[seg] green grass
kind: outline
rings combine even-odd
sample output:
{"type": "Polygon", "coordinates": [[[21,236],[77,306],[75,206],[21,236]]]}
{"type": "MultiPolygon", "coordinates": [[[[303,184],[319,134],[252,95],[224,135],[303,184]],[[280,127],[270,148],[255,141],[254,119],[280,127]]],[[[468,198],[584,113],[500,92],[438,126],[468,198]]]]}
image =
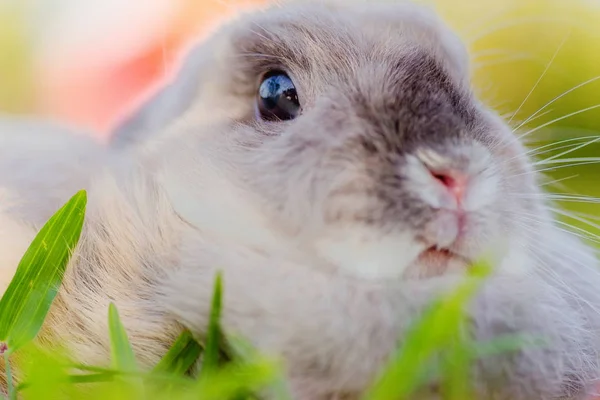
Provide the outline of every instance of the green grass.
{"type": "MultiPolygon", "coordinates": [[[[50,349],[41,347],[35,339],[58,291],[71,254],[79,239],[85,215],[86,192],[78,193],[57,212],[40,231],[23,257],[12,281],[0,302],[0,347],[5,359],[5,377],[8,384],[8,398],[41,399],[55,398],[118,399],[204,399],[235,400],[256,399],[260,394],[269,393],[277,400],[292,399],[285,377],[285,365],[281,359],[263,354],[242,338],[225,335],[220,325],[222,306],[222,293],[226,284],[219,273],[215,277],[212,306],[204,344],[197,342],[190,331],[184,330],[160,362],[150,371],[140,369],[116,306],[110,303],[108,314],[111,362],[109,367],[75,364],[68,359],[68,351],[55,342],[50,349]],[[23,375],[17,386],[13,381],[11,367],[16,362],[23,375]]],[[[472,273],[455,292],[434,302],[404,335],[398,348],[364,396],[364,400],[392,400],[407,399],[432,382],[439,383],[445,400],[467,400],[474,397],[469,382],[470,363],[480,357],[518,349],[524,342],[518,338],[504,337],[489,343],[474,343],[466,336],[464,308],[491,269],[483,264],[472,269],[472,273]]]]}

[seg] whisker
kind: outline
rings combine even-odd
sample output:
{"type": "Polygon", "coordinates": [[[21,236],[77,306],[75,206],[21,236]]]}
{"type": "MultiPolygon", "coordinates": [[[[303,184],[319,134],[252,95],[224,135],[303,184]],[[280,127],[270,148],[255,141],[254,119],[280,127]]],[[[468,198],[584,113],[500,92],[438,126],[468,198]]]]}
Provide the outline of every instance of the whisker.
{"type": "Polygon", "coordinates": [[[484,61],[473,61],[473,70],[477,70],[492,66],[518,61],[531,60],[540,61],[540,59],[526,54],[514,54],[516,55],[509,56],[502,58],[494,60],[484,61]]]}
{"type": "MultiPolygon", "coordinates": [[[[546,115],[547,115],[553,111],[553,109],[549,109],[537,115],[528,118],[531,118],[526,122],[531,122],[540,118],[546,115]]],[[[523,125],[518,125],[521,126],[523,125]]],[[[519,128],[514,128],[517,129],[519,128]]],[[[514,129],[513,132],[515,131],[514,129]]]]}
{"type": "Polygon", "coordinates": [[[532,121],[534,117],[536,117],[540,112],[566,95],[597,80],[600,79],[600,75],[592,78],[579,84],[557,96],[545,104],[534,113],[528,118],[516,127],[513,131],[516,131],[526,124],[532,121]]]}
{"type": "MultiPolygon", "coordinates": [[[[525,152],[526,155],[534,156],[538,156],[545,153],[563,149],[566,148],[570,148],[580,145],[577,143],[570,143],[573,142],[578,142],[589,138],[587,137],[580,137],[576,138],[565,139],[560,141],[555,141],[545,145],[535,147],[525,152]],[[568,142],[570,144],[564,144],[568,142]],[[563,146],[557,146],[561,144],[563,146]],[[544,151],[538,151],[544,149],[544,151]]],[[[599,136],[594,139],[600,139],[600,136],[599,136]]]]}
{"type": "MultiPolygon", "coordinates": [[[[559,252],[553,246],[542,241],[536,240],[539,233],[530,229],[525,225],[520,226],[525,232],[529,237],[535,245],[546,253],[552,254],[556,259],[563,259],[569,263],[564,265],[570,266],[574,265],[588,271],[597,271],[596,266],[587,265],[576,259],[571,259],[569,260],[565,259],[565,253],[559,252]]],[[[537,265],[542,271],[547,273],[559,281],[564,283],[554,270],[550,268],[542,259],[540,259],[536,251],[529,251],[529,254],[541,263],[537,265]]],[[[578,298],[578,294],[573,291],[565,292],[560,288],[567,286],[561,286],[556,288],[569,295],[574,298],[578,298]]],[[[580,251],[580,249],[569,245],[568,248],[571,252],[567,252],[566,254],[571,254],[580,251]]],[[[559,230],[571,235],[574,233],[559,228],[559,230]]]]}
{"type": "MultiPolygon", "coordinates": [[[[558,183],[575,178],[579,176],[579,174],[575,174],[570,176],[569,176],[540,183],[540,186],[549,186],[554,185],[558,188],[562,188],[563,190],[567,190],[567,189],[564,185],[555,185],[558,183]]],[[[540,176],[545,176],[542,174],[540,174],[540,176]]]]}
{"type": "Polygon", "coordinates": [[[535,175],[540,174],[544,172],[548,172],[555,171],[561,169],[586,165],[591,165],[600,163],[597,161],[587,161],[581,162],[573,163],[565,165],[560,165],[528,171],[522,172],[523,173],[512,174],[508,176],[509,179],[522,176],[535,175]]]}
{"type": "MultiPolygon", "coordinates": [[[[569,148],[580,145],[577,143],[571,143],[589,139],[589,137],[585,136],[584,137],[570,138],[552,142],[544,145],[532,148],[525,152],[526,156],[534,157],[550,152],[563,149],[564,148],[569,148]],[[565,143],[570,143],[570,144],[565,145],[565,143]]],[[[518,154],[507,159],[502,160],[499,165],[505,165],[517,158],[521,157],[521,154],[518,154]]],[[[592,137],[592,139],[600,139],[600,135],[595,137],[592,137]]]]}
{"type": "Polygon", "coordinates": [[[556,126],[551,128],[545,129],[546,137],[544,138],[539,135],[536,135],[525,140],[528,144],[528,146],[534,146],[538,143],[546,143],[553,141],[562,140],[568,138],[593,138],[600,135],[600,130],[584,129],[580,127],[570,126],[566,127],[560,126],[556,126]]]}
{"type": "MultiPolygon", "coordinates": [[[[591,304],[562,279],[556,270],[550,267],[545,260],[540,257],[540,251],[550,255],[558,260],[565,260],[560,266],[570,268],[577,267],[589,271],[599,272],[595,263],[591,265],[584,263],[581,259],[573,258],[571,255],[579,253],[583,255],[590,255],[577,246],[556,247],[539,239],[539,231],[534,230],[527,224],[522,221],[528,219],[538,224],[543,223],[536,214],[524,219],[522,213],[512,213],[519,217],[516,224],[530,240],[530,242],[528,254],[537,262],[536,268],[543,273],[542,277],[554,282],[553,287],[563,295],[571,298],[586,305],[596,312],[600,311],[591,304]],[[531,248],[532,245],[536,247],[531,248]]],[[[570,235],[579,236],[577,233],[554,226],[553,229],[557,229],[570,235]]],[[[576,273],[575,268],[572,272],[576,273]]]]}
{"type": "MultiPolygon", "coordinates": [[[[591,139],[581,144],[555,155],[547,158],[537,163],[538,164],[544,163],[548,163],[551,161],[555,161],[561,157],[565,155],[569,154],[580,149],[588,146],[600,140],[600,136],[591,139]]],[[[576,159],[572,158],[570,159],[574,160],[576,159]]],[[[562,159],[565,160],[570,160],[568,159],[562,159]]]]}
{"type": "Polygon", "coordinates": [[[571,117],[580,114],[600,107],[600,103],[592,106],[584,108],[579,110],[565,115],[547,122],[537,127],[530,130],[519,136],[518,135],[518,139],[522,139],[522,138],[548,126],[555,123],[571,117]]]}
{"type": "Polygon", "coordinates": [[[524,8],[522,5],[511,4],[500,9],[495,9],[483,16],[474,23],[464,28],[463,31],[465,35],[473,35],[477,34],[476,32],[482,28],[486,28],[493,19],[524,8]]]}
{"type": "MultiPolygon", "coordinates": [[[[600,310],[594,305],[583,297],[568,285],[566,283],[563,278],[560,277],[556,271],[549,267],[547,263],[543,260],[534,252],[532,252],[532,256],[540,263],[538,265],[542,271],[546,273],[545,279],[551,278],[557,284],[553,287],[560,291],[563,295],[567,295],[574,299],[581,301],[597,313],[600,313],[600,310]]],[[[547,246],[541,245],[542,249],[550,253],[555,254],[558,256],[562,256],[562,254],[559,255],[553,248],[547,246]]],[[[588,268],[580,263],[576,263],[583,267],[588,268]]]]}
{"type": "Polygon", "coordinates": [[[559,165],[557,166],[544,168],[533,171],[528,171],[523,173],[512,175],[510,176],[513,177],[524,176],[536,173],[539,173],[553,171],[566,168],[588,165],[598,164],[598,162],[596,161],[591,161],[587,162],[582,162],[574,163],[566,165],[559,165]]]}
{"type": "Polygon", "coordinates": [[[574,195],[555,193],[509,193],[510,196],[514,196],[519,198],[530,199],[545,199],[558,201],[565,202],[571,202],[588,203],[593,204],[600,203],[600,199],[592,196],[574,195]]]}
{"type": "MultiPolygon", "coordinates": [[[[533,165],[548,165],[557,164],[572,163],[576,165],[580,163],[589,161],[591,163],[600,162],[600,157],[571,157],[573,158],[555,159],[550,158],[547,160],[540,160],[533,165]]],[[[575,150],[577,149],[572,149],[575,150]]]]}
{"type": "MultiPolygon", "coordinates": [[[[548,209],[556,213],[572,219],[587,225],[595,229],[600,230],[600,225],[587,220],[568,211],[559,208],[549,207],[548,208],[548,209]]],[[[598,235],[594,235],[594,236],[599,237],[598,235]]]]}
{"type": "MultiPolygon", "coordinates": [[[[600,221],[600,216],[592,214],[580,212],[578,211],[569,211],[572,213],[578,216],[589,219],[594,220],[600,221]]],[[[600,249],[599,250],[600,252],[600,249]]]]}
{"type": "Polygon", "coordinates": [[[466,43],[470,46],[493,33],[506,29],[516,27],[523,24],[540,23],[562,23],[568,25],[575,23],[576,21],[567,20],[567,19],[554,16],[544,17],[546,16],[537,16],[535,17],[528,17],[516,18],[501,22],[490,26],[486,26],[487,29],[470,38],[467,38],[466,43]]]}
{"type": "Polygon", "coordinates": [[[510,124],[514,118],[520,111],[526,103],[548,71],[562,48],[570,35],[570,30],[565,37],[561,42],[548,63],[546,67],[534,85],[520,105],[517,109],[513,114],[513,116],[509,119],[508,124],[510,124]]]}
{"type": "MultiPolygon", "coordinates": [[[[567,229],[554,226],[553,229],[557,229],[563,232],[567,233],[572,234],[582,239],[588,240],[596,243],[600,243],[600,236],[594,234],[580,227],[575,226],[564,221],[557,219],[554,222],[558,224],[567,228],[567,229]]],[[[540,223],[536,215],[524,212],[513,213],[519,217],[517,218],[525,219],[531,222],[535,222],[540,223]]],[[[549,207],[550,211],[554,211],[555,209],[549,207]]]]}

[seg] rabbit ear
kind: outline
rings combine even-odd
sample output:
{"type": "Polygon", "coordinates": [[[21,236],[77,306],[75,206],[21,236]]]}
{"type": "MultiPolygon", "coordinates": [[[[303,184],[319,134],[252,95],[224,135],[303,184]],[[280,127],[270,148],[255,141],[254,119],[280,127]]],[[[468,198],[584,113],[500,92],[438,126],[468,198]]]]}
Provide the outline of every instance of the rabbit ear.
{"type": "Polygon", "coordinates": [[[122,147],[143,140],[167,125],[183,113],[190,107],[200,88],[200,71],[205,60],[202,46],[197,44],[185,58],[174,79],[154,94],[133,113],[123,120],[111,133],[111,146],[116,147],[122,147]]]}
{"type": "Polygon", "coordinates": [[[79,190],[88,188],[91,176],[109,162],[109,155],[103,144],[94,138],[94,133],[62,125],[49,120],[40,120],[24,116],[20,117],[1,116],[0,121],[0,213],[5,212],[25,222],[40,226],[65,202],[79,190]]]}

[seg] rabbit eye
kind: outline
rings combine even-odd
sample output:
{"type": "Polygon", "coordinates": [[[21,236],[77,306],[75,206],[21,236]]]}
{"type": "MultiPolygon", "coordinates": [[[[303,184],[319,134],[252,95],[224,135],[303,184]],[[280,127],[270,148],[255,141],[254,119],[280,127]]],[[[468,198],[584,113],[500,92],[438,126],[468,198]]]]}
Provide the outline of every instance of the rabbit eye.
{"type": "Polygon", "coordinates": [[[257,97],[257,112],[261,119],[268,121],[287,120],[294,119],[299,113],[300,107],[296,89],[291,79],[284,72],[276,71],[265,75],[259,89],[257,97]]]}

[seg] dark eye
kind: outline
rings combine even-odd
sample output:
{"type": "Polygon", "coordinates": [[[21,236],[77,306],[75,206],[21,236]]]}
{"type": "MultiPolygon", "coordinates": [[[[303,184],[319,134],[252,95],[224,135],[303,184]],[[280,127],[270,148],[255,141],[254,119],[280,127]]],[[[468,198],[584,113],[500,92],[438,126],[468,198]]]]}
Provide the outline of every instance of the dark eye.
{"type": "Polygon", "coordinates": [[[258,92],[257,101],[258,112],[261,118],[268,121],[286,120],[290,120],[294,118],[299,114],[300,108],[298,97],[295,87],[291,79],[283,72],[276,71],[265,75],[258,92]]]}

